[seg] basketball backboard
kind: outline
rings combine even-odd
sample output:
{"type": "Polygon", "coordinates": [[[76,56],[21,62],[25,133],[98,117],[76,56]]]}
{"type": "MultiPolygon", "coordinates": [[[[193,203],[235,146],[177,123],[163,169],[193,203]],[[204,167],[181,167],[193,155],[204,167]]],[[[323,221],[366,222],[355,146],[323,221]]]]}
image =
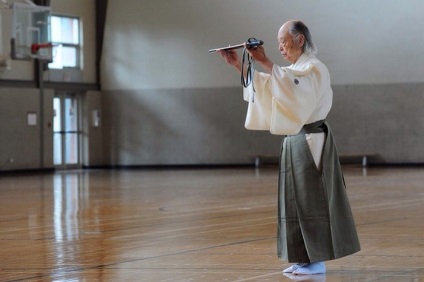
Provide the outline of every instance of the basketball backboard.
{"type": "Polygon", "coordinates": [[[50,19],[51,11],[50,7],[36,5],[29,1],[26,3],[13,3],[11,7],[12,9],[12,26],[11,49],[11,55],[12,59],[28,60],[34,58],[49,60],[52,60],[51,47],[49,44],[51,40],[50,37],[50,19]]]}

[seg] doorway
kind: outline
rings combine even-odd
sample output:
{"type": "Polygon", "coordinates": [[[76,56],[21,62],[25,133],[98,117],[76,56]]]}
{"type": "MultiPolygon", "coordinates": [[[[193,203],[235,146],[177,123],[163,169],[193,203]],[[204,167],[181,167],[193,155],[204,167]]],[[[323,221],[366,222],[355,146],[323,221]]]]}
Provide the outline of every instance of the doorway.
{"type": "Polygon", "coordinates": [[[80,168],[81,164],[80,149],[80,137],[81,133],[80,128],[80,101],[79,96],[75,93],[68,93],[56,93],[53,102],[54,113],[53,122],[53,151],[54,149],[53,158],[55,168],[62,169],[80,168]]]}

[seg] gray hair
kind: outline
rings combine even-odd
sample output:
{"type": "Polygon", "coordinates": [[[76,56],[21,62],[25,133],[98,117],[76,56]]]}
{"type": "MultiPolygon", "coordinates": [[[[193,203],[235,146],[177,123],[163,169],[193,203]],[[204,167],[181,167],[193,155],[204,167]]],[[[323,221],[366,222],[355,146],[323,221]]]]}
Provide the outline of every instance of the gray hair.
{"type": "Polygon", "coordinates": [[[307,26],[302,22],[300,21],[293,21],[290,26],[289,29],[289,33],[293,38],[293,39],[298,45],[299,35],[303,35],[305,39],[305,41],[303,47],[303,51],[305,54],[309,54],[313,55],[317,53],[317,49],[313,43],[312,41],[312,37],[307,26]]]}

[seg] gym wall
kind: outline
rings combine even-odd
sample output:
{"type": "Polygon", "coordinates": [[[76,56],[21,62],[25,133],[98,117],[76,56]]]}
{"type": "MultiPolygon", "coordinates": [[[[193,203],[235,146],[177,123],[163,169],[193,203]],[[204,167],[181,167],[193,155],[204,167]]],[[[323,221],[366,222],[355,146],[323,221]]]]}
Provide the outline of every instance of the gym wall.
{"type": "Polygon", "coordinates": [[[369,0],[349,1],[327,0],[323,1],[239,0],[213,0],[205,1],[189,0],[169,1],[127,0],[124,5],[119,0],[109,0],[102,64],[102,102],[106,128],[103,141],[107,162],[113,165],[231,164],[248,164],[254,161],[255,156],[278,156],[282,137],[263,132],[248,131],[243,128],[246,105],[243,101],[239,75],[216,54],[209,54],[208,49],[244,42],[249,36],[264,40],[267,53],[279,65],[286,65],[278,51],[277,31],[284,22],[291,19],[301,19],[309,26],[315,43],[319,50],[318,56],[327,66],[331,72],[334,94],[334,104],[329,120],[335,132],[341,156],[355,156],[370,155],[374,163],[423,163],[424,149],[419,140],[423,137],[421,109],[424,105],[424,58],[421,54],[424,44],[423,1],[411,0],[405,2],[369,0]]]}

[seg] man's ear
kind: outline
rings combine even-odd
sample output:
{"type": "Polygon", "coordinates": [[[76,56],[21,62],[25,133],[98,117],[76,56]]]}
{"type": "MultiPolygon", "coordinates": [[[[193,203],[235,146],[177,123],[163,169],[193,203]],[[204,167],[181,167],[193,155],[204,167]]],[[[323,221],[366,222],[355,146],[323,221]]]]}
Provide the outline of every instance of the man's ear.
{"type": "Polygon", "coordinates": [[[305,38],[303,34],[300,34],[299,36],[298,43],[299,47],[303,47],[305,43],[305,38]]]}

